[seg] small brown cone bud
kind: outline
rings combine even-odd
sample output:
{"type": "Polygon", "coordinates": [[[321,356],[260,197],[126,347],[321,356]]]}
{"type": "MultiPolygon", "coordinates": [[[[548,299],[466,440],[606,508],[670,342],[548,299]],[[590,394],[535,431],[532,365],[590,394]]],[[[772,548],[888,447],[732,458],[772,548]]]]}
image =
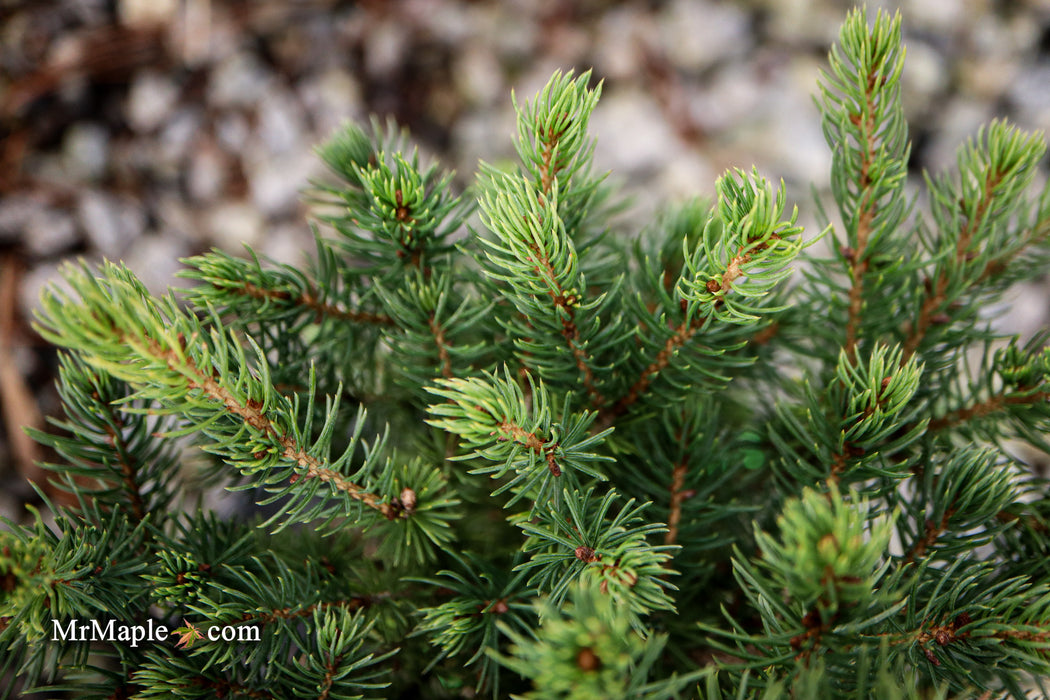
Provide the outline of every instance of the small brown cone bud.
{"type": "Polygon", "coordinates": [[[402,506],[405,512],[410,514],[414,512],[417,501],[416,493],[410,488],[406,487],[401,491],[400,500],[402,506]]]}
{"type": "Polygon", "coordinates": [[[601,668],[601,661],[591,648],[585,647],[579,651],[576,657],[576,661],[579,668],[584,671],[589,672],[595,671],[601,668]]]}
{"type": "Polygon", "coordinates": [[[574,555],[581,561],[589,563],[593,562],[597,560],[594,550],[589,547],[581,545],[575,549],[574,555]]]}

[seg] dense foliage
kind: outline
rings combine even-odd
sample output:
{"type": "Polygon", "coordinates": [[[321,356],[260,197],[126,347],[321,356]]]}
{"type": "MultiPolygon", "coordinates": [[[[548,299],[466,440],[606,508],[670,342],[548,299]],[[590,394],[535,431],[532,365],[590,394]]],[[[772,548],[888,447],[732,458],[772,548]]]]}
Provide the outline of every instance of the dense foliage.
{"type": "Polygon", "coordinates": [[[61,457],[49,467],[77,505],[2,532],[2,666],[22,686],[97,698],[439,698],[517,695],[528,698],[1025,697],[1050,670],[1050,582],[1047,486],[1019,456],[1050,447],[1050,353],[1042,336],[1026,342],[994,332],[989,319],[1012,285],[1043,273],[1050,258],[1050,189],[1030,193],[1046,148],[1043,139],[995,121],[960,148],[956,170],[927,177],[927,201],[920,207],[906,189],[909,143],[899,94],[904,60],[899,18],[851,13],[818,92],[837,211],[823,233],[827,257],[804,254],[820,233],[803,235],[783,188],[753,171],[728,171],[716,184],[717,200],[683,203],[633,237],[614,230],[618,199],[591,165],[587,123],[602,90],[590,74],[556,74],[538,96],[518,105],[517,166],[482,165],[471,193],[456,196],[450,175],[424,164],[396,128],[348,126],[318,151],[341,182],[316,190],[322,230],[308,271],[216,251],[186,261],[189,289],[157,299],[121,264],[66,270],[66,286],[46,293],[37,328],[62,349],[61,388],[67,416],[39,439],[61,457]],[[169,640],[143,644],[55,639],[55,626],[76,619],[168,626],[169,640]],[[257,518],[224,517],[186,495],[215,484],[247,495],[257,518]],[[261,628],[259,641],[209,639],[209,629],[261,628]]]}

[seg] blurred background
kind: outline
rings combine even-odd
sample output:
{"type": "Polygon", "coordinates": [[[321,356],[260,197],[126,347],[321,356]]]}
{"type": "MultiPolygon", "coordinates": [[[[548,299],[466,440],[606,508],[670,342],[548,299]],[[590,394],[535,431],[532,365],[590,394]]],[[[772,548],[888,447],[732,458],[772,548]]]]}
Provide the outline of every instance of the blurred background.
{"type": "MultiPolygon", "coordinates": [[[[424,154],[457,171],[460,186],[471,180],[479,158],[496,162],[513,156],[511,89],[522,99],[532,96],[556,69],[592,69],[606,84],[592,121],[597,169],[610,170],[634,201],[622,224],[626,233],[645,225],[659,203],[713,193],[714,180],[725,168],[758,166],[765,176],[784,180],[806,223],[814,221],[811,183],[825,193],[830,160],[812,99],[819,71],[851,3],[838,0],[656,0],[628,2],[541,0],[268,1],[264,0],[0,0],[0,469],[0,514],[20,513],[41,452],[19,430],[57,412],[54,353],[28,326],[41,290],[69,257],[122,259],[157,293],[171,284],[180,258],[217,246],[235,252],[245,243],[279,262],[301,263],[313,247],[301,190],[324,172],[312,149],[344,121],[391,116],[409,129],[424,154]]],[[[912,174],[949,167],[959,144],[994,116],[1006,116],[1024,128],[1050,130],[1050,0],[904,0],[867,5],[902,10],[907,48],[903,95],[914,141],[912,174]]],[[[1022,288],[1003,326],[1026,334],[1047,325],[1050,307],[1045,279],[1022,288]]]]}

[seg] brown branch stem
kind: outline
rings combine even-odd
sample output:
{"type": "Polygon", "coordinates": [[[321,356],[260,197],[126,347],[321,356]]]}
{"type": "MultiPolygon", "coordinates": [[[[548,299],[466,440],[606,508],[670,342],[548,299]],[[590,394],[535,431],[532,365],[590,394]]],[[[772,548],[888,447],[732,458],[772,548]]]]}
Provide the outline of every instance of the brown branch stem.
{"type": "Polygon", "coordinates": [[[547,291],[556,309],[563,311],[566,315],[562,320],[562,334],[573,356],[593,407],[600,407],[606,403],[606,399],[598,389],[593,371],[589,364],[591,358],[582,345],[578,328],[575,321],[575,307],[579,302],[579,296],[564,289],[558,281],[549,258],[536,244],[529,245],[534,256],[529,260],[534,264],[533,270],[544,279],[548,287],[547,291]]]}
{"type": "Polygon", "coordinates": [[[504,440],[510,439],[544,458],[551,474],[556,477],[561,476],[562,471],[556,460],[555,451],[559,447],[559,443],[548,444],[533,432],[526,431],[517,424],[504,420],[499,423],[498,428],[504,440]]]}
{"type": "Polygon", "coordinates": [[[214,400],[222,403],[229,412],[243,420],[248,426],[274,440],[282,449],[282,457],[295,463],[306,471],[292,476],[293,483],[300,478],[317,478],[358,501],[392,519],[398,515],[398,509],[390,503],[382,502],[379,496],[366,491],[336,471],[324,466],[322,461],[305,451],[292,436],[281,434],[255,402],[242,403],[217,381],[215,377],[204,372],[188,357],[182,357],[174,350],[162,348],[155,340],[148,340],[150,354],[165,361],[170,369],[185,377],[188,390],[198,389],[214,400]]]}
{"type": "Polygon", "coordinates": [[[849,264],[851,281],[846,328],[845,349],[847,357],[852,361],[854,357],[859,333],[860,318],[863,310],[864,292],[864,278],[869,268],[869,262],[866,255],[872,223],[875,215],[876,207],[871,189],[871,169],[876,153],[874,113],[874,89],[878,82],[877,70],[873,68],[868,74],[864,113],[868,116],[854,115],[857,119],[854,123],[861,127],[864,150],[861,161],[860,188],[863,193],[860,202],[853,248],[846,257],[849,264]]]}
{"type": "Polygon", "coordinates": [[[675,332],[667,340],[653,362],[644,369],[639,377],[630,388],[627,393],[609,412],[609,418],[620,415],[636,402],[647,389],[654,378],[667,367],[676,351],[687,343],[693,336],[702,324],[702,320],[697,319],[690,322],[685,320],[675,328],[675,332]]]}
{"type": "MultiPolygon", "coordinates": [[[[949,283],[949,274],[947,270],[942,270],[931,287],[920,308],[919,315],[905,342],[902,357],[902,364],[912,357],[927,334],[937,314],[949,300],[947,294],[949,283]]],[[[956,264],[965,263],[974,235],[989,210],[995,190],[1002,180],[1003,173],[989,169],[986,173],[982,188],[981,197],[972,218],[967,221],[956,242],[955,259],[956,264]]],[[[988,272],[987,267],[982,275],[988,272]]]]}
{"type": "Polygon", "coordinates": [[[438,352],[441,369],[441,375],[445,378],[452,378],[451,359],[449,349],[451,346],[446,337],[444,327],[431,315],[428,321],[429,327],[433,335],[438,352]]]}
{"type": "Polygon", "coordinates": [[[290,302],[300,305],[310,310],[318,317],[326,316],[338,319],[377,325],[395,325],[395,321],[386,315],[348,309],[340,305],[322,302],[311,292],[304,292],[295,297],[289,291],[268,289],[246,281],[238,287],[226,288],[230,291],[238,292],[255,299],[290,302]]]}
{"type": "Polygon", "coordinates": [[[1050,391],[1037,391],[1035,392],[1010,395],[998,394],[968,406],[954,410],[942,417],[931,421],[928,426],[929,432],[935,432],[955,427],[976,419],[1004,410],[1010,406],[1017,405],[1029,405],[1038,403],[1042,401],[1050,401],[1050,391]]]}
{"type": "Polygon", "coordinates": [[[688,470],[687,461],[684,459],[675,465],[672,474],[672,483],[670,489],[670,510],[667,523],[668,529],[665,535],[665,544],[675,544],[678,534],[682,511],[682,504],[686,496],[684,489],[686,475],[688,470]]]}
{"type": "Polygon", "coordinates": [[[145,516],[145,509],[137,479],[137,466],[130,463],[126,458],[127,450],[120,447],[124,440],[123,435],[112,426],[122,424],[120,417],[112,409],[112,405],[108,403],[104,405],[111,421],[107,422],[106,431],[113,446],[120,469],[122,484],[130,502],[132,517],[136,523],[142,521],[145,516]]]}

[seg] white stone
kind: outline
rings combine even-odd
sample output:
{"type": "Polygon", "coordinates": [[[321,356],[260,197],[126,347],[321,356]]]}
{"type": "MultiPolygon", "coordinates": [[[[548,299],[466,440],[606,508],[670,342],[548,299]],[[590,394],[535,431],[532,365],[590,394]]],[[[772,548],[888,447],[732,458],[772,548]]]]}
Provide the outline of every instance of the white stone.
{"type": "Polygon", "coordinates": [[[126,117],[132,129],[139,132],[149,132],[160,126],[171,114],[176,104],[179,93],[178,88],[170,78],[154,71],[143,71],[136,75],[129,89],[126,117]]]}
{"type": "Polygon", "coordinates": [[[465,45],[469,42],[476,42],[478,35],[478,23],[475,16],[481,11],[481,6],[456,2],[442,2],[437,4],[428,1],[419,3],[418,14],[425,20],[427,30],[436,38],[449,45],[465,45]]]}
{"type": "Polygon", "coordinates": [[[1007,307],[991,311],[987,316],[996,331],[1006,334],[1020,334],[1022,338],[1030,338],[1041,329],[1045,328],[1050,308],[1047,297],[1045,284],[1034,282],[1025,282],[1014,287],[1006,297],[1007,307]]]}
{"type": "Polygon", "coordinates": [[[960,94],[990,102],[997,100],[1004,95],[1017,76],[1020,66],[1013,56],[1005,55],[990,55],[960,61],[961,87],[960,94]]]}
{"type": "Polygon", "coordinates": [[[203,117],[197,108],[187,107],[175,111],[165,125],[158,138],[159,154],[162,162],[156,164],[159,170],[167,169],[170,174],[172,167],[180,171],[188,157],[199,135],[203,117]]]}
{"type": "Polygon", "coordinates": [[[211,72],[207,98],[212,105],[223,108],[252,106],[258,102],[265,93],[272,78],[269,72],[252,53],[241,52],[232,55],[223,61],[211,72]]]}
{"type": "Polygon", "coordinates": [[[14,242],[24,235],[25,230],[30,220],[47,206],[37,198],[26,194],[14,193],[0,199],[0,242],[14,242]]]}
{"type": "Polygon", "coordinates": [[[310,178],[322,172],[318,160],[311,151],[303,150],[277,158],[267,159],[258,159],[248,165],[248,175],[252,201],[261,213],[268,216],[276,216],[290,214],[296,210],[299,200],[301,190],[307,186],[310,178]]]}
{"type": "Polygon", "coordinates": [[[409,44],[407,32],[397,22],[385,21],[374,26],[364,37],[364,56],[365,68],[370,75],[385,75],[396,69],[402,62],[409,44]]]}
{"type": "MultiPolygon", "coordinates": [[[[34,265],[28,269],[22,278],[19,290],[19,305],[23,318],[33,318],[35,314],[41,307],[41,297],[45,290],[52,289],[56,292],[72,294],[72,289],[61,273],[62,265],[57,262],[49,262],[34,265]]],[[[88,261],[89,266],[95,264],[99,261],[88,261]]]]}
{"type": "Polygon", "coordinates": [[[74,176],[88,180],[98,179],[105,174],[109,160],[109,131],[100,124],[89,122],[82,122],[72,125],[67,131],[64,139],[63,150],[66,165],[74,176]]]}
{"type": "Polygon", "coordinates": [[[144,26],[168,23],[175,20],[179,5],[178,0],[119,0],[118,7],[118,16],[123,24],[135,26],[144,26]]]}
{"type": "Polygon", "coordinates": [[[260,239],[264,222],[257,209],[249,204],[241,202],[221,204],[208,211],[205,217],[205,225],[210,238],[216,246],[226,251],[235,252],[241,250],[245,244],[254,246],[260,239]]]}
{"type": "Polygon", "coordinates": [[[698,195],[713,192],[715,180],[721,175],[706,158],[695,152],[682,152],[679,156],[671,161],[666,169],[661,172],[659,178],[659,206],[676,201],[684,201],[698,195]]]}
{"type": "Polygon", "coordinates": [[[78,215],[81,225],[94,248],[108,259],[117,259],[144,230],[146,221],[145,212],[132,199],[122,199],[104,192],[88,190],[81,194],[78,205],[78,215]]]}
{"type": "Polygon", "coordinates": [[[472,175],[476,172],[480,161],[498,163],[503,159],[516,158],[512,140],[515,133],[515,119],[512,109],[501,104],[499,111],[474,111],[468,112],[454,122],[452,128],[453,150],[459,159],[457,169],[460,173],[472,175]]]}
{"type": "Polygon", "coordinates": [[[26,248],[32,255],[40,257],[47,257],[59,254],[74,246],[79,240],[73,218],[68,213],[55,208],[43,208],[33,212],[26,223],[23,238],[26,248]]]}
{"type": "MultiPolygon", "coordinates": [[[[973,0],[907,0],[902,11],[903,19],[912,32],[919,29],[934,30],[941,32],[951,32],[961,28],[968,22],[973,22],[973,0]]],[[[984,22],[991,21],[991,18],[986,16],[984,22]]]]}
{"type": "Polygon", "coordinates": [[[175,273],[183,267],[179,260],[191,252],[184,242],[174,235],[165,234],[161,235],[145,235],[138,238],[127,253],[124,259],[128,268],[135,273],[153,295],[165,295],[167,290],[176,283],[175,273]]]}
{"type": "Polygon", "coordinates": [[[196,201],[205,202],[214,200],[221,194],[227,180],[228,157],[210,141],[206,141],[195,149],[190,161],[187,177],[187,189],[190,196],[196,201]]]}
{"type": "Polygon", "coordinates": [[[594,53],[594,67],[599,74],[610,79],[626,80],[635,79],[644,67],[644,58],[641,47],[659,45],[658,29],[648,13],[640,12],[636,7],[615,7],[604,13],[598,23],[592,49],[594,53]]]}
{"type": "Polygon", "coordinates": [[[731,64],[713,75],[709,86],[700,90],[691,90],[687,92],[691,115],[704,130],[710,133],[715,133],[731,128],[752,117],[768,91],[768,87],[757,73],[756,66],[749,62],[731,64]]]}
{"type": "Polygon", "coordinates": [[[906,67],[901,77],[903,103],[907,114],[911,116],[922,113],[931,106],[933,101],[941,98],[942,92],[946,89],[949,76],[943,54],[924,41],[911,40],[907,46],[906,67]]]}
{"type": "Polygon", "coordinates": [[[216,121],[215,132],[217,140],[222,147],[232,153],[240,153],[245,147],[251,135],[251,130],[247,120],[243,115],[237,112],[229,112],[219,116],[216,121]]]}
{"type": "Polygon", "coordinates": [[[492,42],[497,52],[507,59],[524,59],[534,63],[538,55],[539,29],[535,20],[536,15],[525,12],[503,12],[495,11],[485,17],[479,35],[493,38],[492,42]]]}
{"type": "Polygon", "coordinates": [[[258,134],[266,149],[273,154],[282,154],[294,150],[300,150],[305,146],[300,142],[305,132],[305,115],[302,108],[294,94],[282,89],[268,90],[258,105],[258,134]]]}
{"type": "Polygon", "coordinates": [[[705,0],[675,0],[663,15],[661,22],[662,48],[671,62],[681,69],[697,71],[714,62],[747,52],[752,44],[748,16],[740,9],[730,4],[709,2],[705,0]]]}
{"type": "Polygon", "coordinates": [[[468,44],[455,56],[456,68],[452,74],[459,93],[471,103],[483,105],[493,104],[504,97],[504,77],[499,60],[490,48],[482,45],[468,44]]]}
{"type": "Polygon", "coordinates": [[[1011,85],[1008,93],[1011,100],[1019,109],[1026,124],[1036,128],[1046,130],[1050,129],[1050,62],[1045,61],[1039,65],[1027,67],[1021,71],[1017,78],[1011,85]]]}
{"type": "Polygon", "coordinates": [[[837,38],[839,28],[844,18],[845,7],[838,5],[833,6],[820,0],[766,0],[762,4],[769,14],[766,24],[772,39],[786,42],[829,43],[837,38]]]}
{"type": "Polygon", "coordinates": [[[989,105],[983,101],[963,99],[957,97],[947,102],[943,107],[943,115],[938,129],[931,134],[931,138],[925,151],[926,165],[931,172],[936,173],[956,167],[956,154],[958,149],[967,140],[976,135],[978,129],[992,119],[993,115],[989,105]]]}
{"type": "Polygon", "coordinates": [[[304,81],[300,89],[300,97],[307,112],[311,115],[316,126],[316,132],[324,137],[331,133],[347,119],[360,119],[362,115],[360,88],[357,82],[351,74],[342,68],[329,68],[322,73],[304,81]]]}
{"type": "Polygon", "coordinates": [[[300,267],[315,256],[315,243],[309,229],[301,224],[286,224],[267,232],[257,249],[261,255],[278,263],[282,263],[300,267]]]}
{"type": "Polygon", "coordinates": [[[160,195],[154,206],[155,216],[166,235],[174,237],[182,241],[189,247],[196,247],[207,246],[211,244],[207,237],[202,225],[197,221],[197,216],[187,208],[186,200],[175,192],[169,191],[160,195]]]}
{"type": "Polygon", "coordinates": [[[676,155],[680,147],[660,108],[645,94],[633,89],[606,93],[592,115],[589,131],[598,139],[594,159],[597,171],[612,170],[629,178],[643,171],[656,171],[665,167],[676,155]]]}

